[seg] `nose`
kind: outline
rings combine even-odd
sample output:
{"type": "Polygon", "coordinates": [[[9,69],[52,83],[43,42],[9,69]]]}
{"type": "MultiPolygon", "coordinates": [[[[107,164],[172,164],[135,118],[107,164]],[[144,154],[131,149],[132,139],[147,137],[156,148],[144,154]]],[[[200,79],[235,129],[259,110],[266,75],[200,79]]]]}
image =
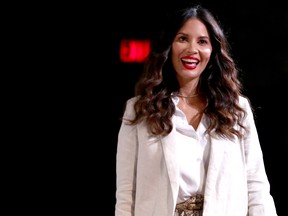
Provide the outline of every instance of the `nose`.
{"type": "Polygon", "coordinates": [[[187,52],[190,54],[194,54],[198,52],[197,47],[197,43],[193,41],[190,41],[189,45],[188,43],[187,52]]]}

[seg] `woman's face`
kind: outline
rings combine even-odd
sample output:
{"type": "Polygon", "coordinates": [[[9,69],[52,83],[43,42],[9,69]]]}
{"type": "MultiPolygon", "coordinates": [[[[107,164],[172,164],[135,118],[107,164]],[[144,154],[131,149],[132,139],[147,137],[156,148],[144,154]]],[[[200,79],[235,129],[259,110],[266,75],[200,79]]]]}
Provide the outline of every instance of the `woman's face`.
{"type": "Polygon", "coordinates": [[[176,71],[176,75],[178,80],[180,84],[188,81],[195,80],[199,80],[199,77],[206,67],[209,61],[212,51],[212,47],[209,34],[205,25],[199,20],[195,18],[190,18],[192,19],[187,20],[185,24],[180,28],[175,37],[172,44],[172,63],[176,71]]]}

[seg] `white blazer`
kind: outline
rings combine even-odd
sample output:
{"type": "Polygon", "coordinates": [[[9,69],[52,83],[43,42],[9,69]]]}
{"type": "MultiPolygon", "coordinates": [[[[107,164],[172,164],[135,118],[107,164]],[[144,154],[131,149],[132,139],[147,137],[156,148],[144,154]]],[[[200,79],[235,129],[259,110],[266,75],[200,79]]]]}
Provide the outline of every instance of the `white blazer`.
{"type": "MultiPolygon", "coordinates": [[[[150,137],[144,122],[133,127],[122,122],[118,136],[118,140],[116,160],[116,195],[115,216],[173,216],[175,210],[179,187],[179,168],[177,162],[177,152],[175,146],[175,127],[167,137],[150,137]]],[[[203,216],[277,216],[274,201],[270,193],[270,187],[264,166],[263,157],[255,125],[251,108],[247,99],[240,96],[240,104],[245,109],[248,114],[245,120],[245,124],[248,130],[243,141],[238,140],[234,141],[222,138],[213,133],[211,137],[211,147],[209,163],[205,187],[203,216]]],[[[136,99],[135,97],[127,101],[124,118],[131,118],[134,114],[133,106],[136,99]]]]}

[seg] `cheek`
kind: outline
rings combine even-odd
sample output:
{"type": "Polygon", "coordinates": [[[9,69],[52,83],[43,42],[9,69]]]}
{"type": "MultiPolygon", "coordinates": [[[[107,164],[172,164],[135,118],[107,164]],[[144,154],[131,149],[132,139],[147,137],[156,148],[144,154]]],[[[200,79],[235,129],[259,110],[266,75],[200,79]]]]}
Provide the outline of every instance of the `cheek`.
{"type": "Polygon", "coordinates": [[[182,46],[176,45],[175,42],[172,46],[172,51],[171,55],[172,53],[172,58],[175,57],[179,56],[181,52],[181,51],[184,49],[180,47],[182,46]]]}
{"type": "Polygon", "coordinates": [[[211,55],[212,51],[212,48],[204,48],[202,49],[201,50],[202,56],[209,59],[211,55]]]}
{"type": "Polygon", "coordinates": [[[180,56],[183,49],[179,46],[174,46],[176,45],[172,46],[171,54],[171,58],[174,66],[177,64],[179,57],[180,56]]]}
{"type": "Polygon", "coordinates": [[[189,46],[189,44],[187,43],[182,42],[182,43],[175,41],[173,42],[171,47],[174,54],[180,56],[178,55],[182,55],[180,54],[186,51],[189,46]]]}
{"type": "Polygon", "coordinates": [[[171,57],[172,65],[175,67],[173,68],[177,67],[178,61],[178,56],[176,52],[174,51],[172,51],[171,53],[171,57]]]}

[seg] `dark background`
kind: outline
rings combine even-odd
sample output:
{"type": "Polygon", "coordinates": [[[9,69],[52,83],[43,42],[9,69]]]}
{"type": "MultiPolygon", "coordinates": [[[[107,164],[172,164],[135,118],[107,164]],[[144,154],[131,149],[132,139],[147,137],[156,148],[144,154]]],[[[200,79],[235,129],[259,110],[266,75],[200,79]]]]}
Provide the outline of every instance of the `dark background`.
{"type": "MultiPolygon", "coordinates": [[[[138,63],[120,63],[119,52],[120,41],[125,38],[132,39],[146,39],[151,37],[157,30],[163,15],[179,6],[190,2],[182,0],[160,1],[133,1],[103,2],[101,6],[84,5],[79,9],[76,4],[68,14],[73,14],[73,18],[65,18],[73,26],[71,34],[76,43],[72,42],[73,46],[69,46],[68,51],[77,56],[74,61],[69,62],[71,69],[78,71],[70,74],[72,83],[67,84],[74,89],[70,93],[73,109],[76,115],[67,116],[68,121],[77,132],[70,134],[72,142],[77,140],[77,144],[72,146],[74,154],[68,158],[74,159],[73,166],[68,166],[75,175],[77,192],[83,195],[85,209],[93,207],[91,211],[98,213],[100,207],[106,215],[114,215],[116,175],[115,171],[116,157],[117,137],[125,101],[133,95],[134,85],[142,69],[142,65],[138,63]]],[[[240,77],[244,86],[244,92],[250,99],[255,111],[255,119],[263,152],[266,168],[277,210],[279,215],[284,215],[286,197],[287,186],[285,174],[287,154],[283,155],[288,144],[287,125],[287,113],[288,57],[287,53],[288,23],[287,7],[276,1],[265,2],[243,1],[220,1],[209,0],[199,2],[212,11],[220,21],[228,37],[232,50],[233,57],[241,71],[240,77]]],[[[68,193],[74,197],[73,190],[68,193]]]]}

